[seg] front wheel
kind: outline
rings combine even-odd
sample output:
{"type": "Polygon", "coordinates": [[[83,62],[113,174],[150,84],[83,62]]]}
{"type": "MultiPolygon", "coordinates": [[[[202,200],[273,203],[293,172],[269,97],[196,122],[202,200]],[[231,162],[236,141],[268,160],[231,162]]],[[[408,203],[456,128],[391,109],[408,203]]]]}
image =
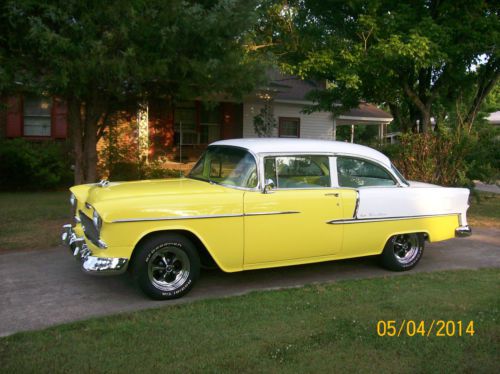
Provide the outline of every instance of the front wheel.
{"type": "Polygon", "coordinates": [[[403,271],[412,269],[419,261],[423,255],[425,240],[423,234],[417,233],[410,233],[408,234],[400,234],[392,236],[388,241],[380,257],[381,265],[393,271],[403,271]]]}
{"type": "Polygon", "coordinates": [[[134,260],[133,269],[133,274],[139,286],[144,293],[153,299],[162,300],[172,299],[180,297],[188,293],[198,278],[200,270],[200,260],[196,248],[188,239],[181,235],[175,234],[169,234],[156,237],[146,241],[138,248],[138,252],[134,260]]]}

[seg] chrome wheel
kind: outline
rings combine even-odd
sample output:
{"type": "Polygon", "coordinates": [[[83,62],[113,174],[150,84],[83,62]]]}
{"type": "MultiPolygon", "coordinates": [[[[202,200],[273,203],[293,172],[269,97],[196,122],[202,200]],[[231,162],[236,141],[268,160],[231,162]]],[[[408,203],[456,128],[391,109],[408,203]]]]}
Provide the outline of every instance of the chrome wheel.
{"type": "Polygon", "coordinates": [[[408,264],[412,262],[419,254],[420,250],[420,242],[417,234],[404,234],[400,235],[395,235],[393,242],[393,249],[395,257],[400,264],[408,264]]]}
{"type": "Polygon", "coordinates": [[[157,288],[163,291],[174,291],[180,288],[188,280],[190,273],[190,261],[185,251],[176,247],[171,246],[158,249],[151,257],[148,262],[148,276],[151,283],[157,288]]]}

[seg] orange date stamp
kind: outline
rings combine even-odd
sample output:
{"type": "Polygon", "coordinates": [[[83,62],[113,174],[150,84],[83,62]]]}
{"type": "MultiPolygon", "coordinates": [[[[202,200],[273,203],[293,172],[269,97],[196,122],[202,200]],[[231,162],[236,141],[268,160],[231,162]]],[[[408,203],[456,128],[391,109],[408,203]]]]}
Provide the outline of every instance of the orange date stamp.
{"type": "Polygon", "coordinates": [[[451,337],[474,336],[475,332],[474,321],[450,320],[431,320],[427,321],[421,320],[380,320],[377,322],[376,331],[378,336],[383,337],[397,337],[406,336],[410,337],[417,336],[428,337],[432,336],[441,337],[451,337]]]}

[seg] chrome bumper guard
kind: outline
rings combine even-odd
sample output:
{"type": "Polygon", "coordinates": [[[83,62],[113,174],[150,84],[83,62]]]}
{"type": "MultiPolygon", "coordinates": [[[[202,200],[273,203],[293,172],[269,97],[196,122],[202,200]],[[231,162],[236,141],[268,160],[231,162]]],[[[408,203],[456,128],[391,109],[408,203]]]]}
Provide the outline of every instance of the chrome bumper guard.
{"type": "Polygon", "coordinates": [[[471,228],[468,226],[459,226],[455,231],[455,236],[458,237],[466,237],[471,236],[472,232],[471,228]]]}
{"type": "Polygon", "coordinates": [[[124,258],[112,258],[92,256],[92,252],[87,245],[84,238],[76,235],[71,224],[63,225],[63,231],[61,237],[63,244],[69,247],[75,258],[81,262],[82,266],[82,270],[86,273],[96,275],[115,275],[123,273],[126,271],[128,264],[128,259],[124,258]]]}

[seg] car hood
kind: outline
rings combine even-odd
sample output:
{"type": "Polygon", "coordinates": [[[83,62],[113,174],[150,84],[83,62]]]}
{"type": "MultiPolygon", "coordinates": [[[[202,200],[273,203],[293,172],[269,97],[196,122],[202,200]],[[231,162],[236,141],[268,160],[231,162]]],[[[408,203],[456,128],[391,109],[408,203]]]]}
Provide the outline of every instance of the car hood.
{"type": "Polygon", "coordinates": [[[98,184],[89,184],[72,187],[71,190],[79,200],[93,205],[114,200],[124,200],[137,199],[151,197],[165,197],[171,195],[191,195],[196,194],[219,193],[225,192],[226,188],[218,185],[214,185],[207,182],[185,178],[173,179],[149,180],[127,182],[111,182],[107,185],[102,187],[98,184]]]}
{"type": "Polygon", "coordinates": [[[179,179],[149,180],[132,182],[111,182],[105,186],[97,184],[83,185],[72,187],[71,190],[79,201],[80,210],[90,217],[95,209],[100,215],[104,222],[114,222],[122,220],[148,220],[169,217],[199,216],[217,214],[241,214],[243,201],[242,197],[243,191],[193,179],[183,178],[179,179]]]}

